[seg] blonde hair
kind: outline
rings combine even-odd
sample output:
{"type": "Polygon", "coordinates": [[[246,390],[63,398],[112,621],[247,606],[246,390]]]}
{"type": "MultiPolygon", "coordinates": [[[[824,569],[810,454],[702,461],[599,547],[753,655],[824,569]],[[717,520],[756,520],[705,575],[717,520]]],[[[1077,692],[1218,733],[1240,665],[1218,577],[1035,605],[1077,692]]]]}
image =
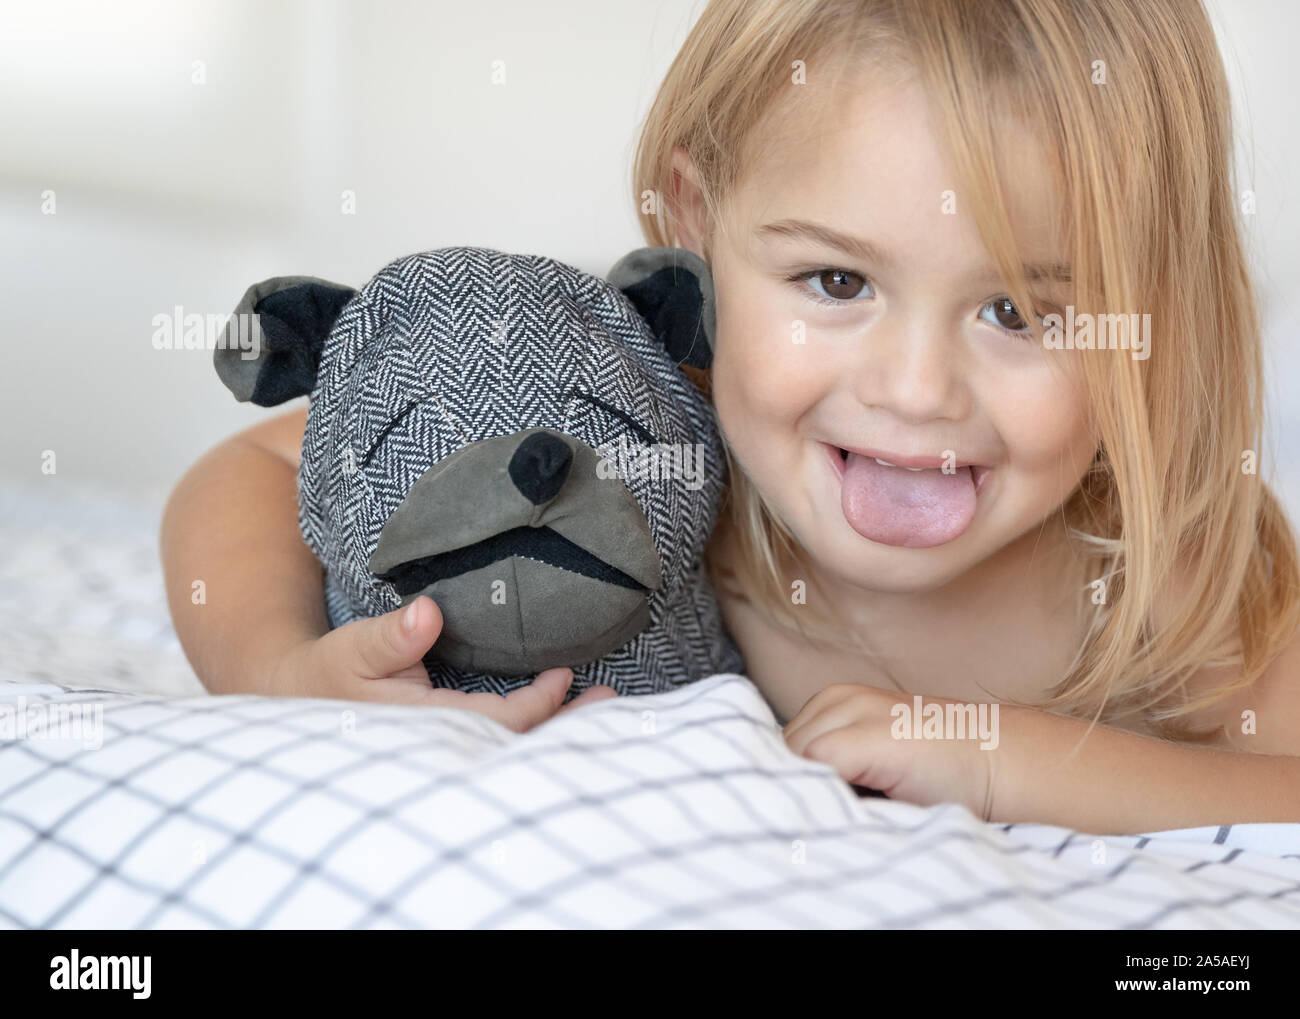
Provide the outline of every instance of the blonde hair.
{"type": "MultiPolygon", "coordinates": [[[[920,74],[980,232],[1018,307],[1032,307],[998,175],[995,127],[1010,116],[1036,127],[1065,207],[1076,307],[1150,312],[1152,356],[1077,356],[1099,441],[1097,458],[1060,511],[1088,561],[1090,582],[1080,593],[1086,620],[1075,660],[1042,707],[1110,722],[1135,722],[1168,736],[1192,739],[1187,716],[1254,682],[1292,637],[1300,620],[1295,543],[1283,512],[1259,476],[1242,471],[1243,453],[1261,450],[1262,354],[1254,297],[1241,242],[1229,169],[1232,139],[1228,88],[1210,22],[1195,0],[792,0],[711,0],[672,64],[648,115],[635,157],[633,187],[639,207],[650,193],[664,197],[642,222],[647,244],[675,244],[673,149],[685,150],[697,171],[710,231],[725,228],[728,201],[742,182],[767,117],[782,107],[796,62],[833,78],[892,59],[920,74]],[[1197,697],[1187,684],[1199,669],[1232,665],[1237,679],[1197,697]],[[1098,578],[1106,582],[1104,604],[1093,606],[1088,595],[1098,578]]],[[[734,580],[770,613],[792,620],[788,579],[804,553],[733,461],[723,527],[738,541],[734,580]]]]}

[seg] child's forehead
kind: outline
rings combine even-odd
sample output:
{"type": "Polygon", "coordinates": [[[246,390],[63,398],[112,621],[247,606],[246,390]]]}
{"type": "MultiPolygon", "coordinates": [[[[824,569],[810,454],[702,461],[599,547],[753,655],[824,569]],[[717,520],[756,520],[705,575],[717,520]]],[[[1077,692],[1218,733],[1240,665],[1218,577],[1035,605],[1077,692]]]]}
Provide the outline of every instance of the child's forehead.
{"type": "MultiPolygon", "coordinates": [[[[802,115],[809,103],[790,103],[770,125],[771,129],[745,169],[730,200],[731,228],[751,243],[771,246],[791,237],[769,229],[772,223],[794,221],[824,224],[905,262],[911,253],[930,266],[938,259],[965,275],[975,274],[987,259],[973,213],[980,196],[970,193],[946,145],[941,120],[915,77],[862,75],[842,80],[835,92],[835,115],[816,114],[817,132],[802,115]]],[[[1023,261],[1047,265],[1065,262],[1064,205],[1048,143],[1032,123],[1007,112],[990,125],[994,148],[993,178],[1000,190],[1023,261]]]]}

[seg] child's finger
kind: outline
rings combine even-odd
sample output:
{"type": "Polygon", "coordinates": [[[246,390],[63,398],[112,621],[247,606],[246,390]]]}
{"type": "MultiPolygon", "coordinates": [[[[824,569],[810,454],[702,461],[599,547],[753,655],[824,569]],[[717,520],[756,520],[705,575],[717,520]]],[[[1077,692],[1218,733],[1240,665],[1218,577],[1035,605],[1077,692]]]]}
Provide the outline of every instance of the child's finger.
{"type": "Polygon", "coordinates": [[[420,596],[404,607],[375,618],[358,620],[341,627],[337,633],[347,642],[342,656],[344,666],[355,674],[372,678],[386,678],[416,665],[435,642],[442,629],[443,619],[440,610],[431,598],[420,596]]]}
{"type": "Polygon", "coordinates": [[[504,698],[501,710],[492,714],[516,732],[523,732],[553,716],[560,708],[573,679],[572,669],[557,668],[542,671],[529,685],[513,691],[504,698]]]}

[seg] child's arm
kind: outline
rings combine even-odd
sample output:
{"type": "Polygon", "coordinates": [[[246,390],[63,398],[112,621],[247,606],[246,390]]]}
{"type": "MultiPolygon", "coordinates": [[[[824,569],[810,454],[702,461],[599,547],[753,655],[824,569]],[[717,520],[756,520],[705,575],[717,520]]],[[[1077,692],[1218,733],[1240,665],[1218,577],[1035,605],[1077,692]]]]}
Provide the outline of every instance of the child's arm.
{"type": "MultiPolygon", "coordinates": [[[[200,459],[176,485],[163,516],[160,545],[169,605],[177,635],[198,677],[212,693],[251,693],[390,701],[459,707],[482,712],[517,730],[528,729],[559,711],[573,677],[569,669],[546,670],[533,683],[505,697],[432,689],[420,660],[441,631],[441,614],[431,600],[423,597],[404,609],[329,631],[324,605],[323,570],[300,536],[297,520],[296,478],[306,412],[305,406],[255,426],[219,444],[200,459]]],[[[570,707],[613,694],[607,687],[593,687],[571,702],[570,707]]]]}
{"type": "MultiPolygon", "coordinates": [[[[1098,834],[1129,834],[1233,823],[1300,822],[1300,641],[1283,652],[1259,681],[1217,706],[1211,716],[1221,734],[1213,747],[1158,740],[1111,727],[1066,718],[1033,708],[999,705],[995,723],[973,738],[913,738],[914,701],[898,693],[854,684],[832,685],[811,698],[785,729],[786,742],[798,753],[833,766],[846,781],[923,805],[958,801],[985,819],[1001,823],[1040,822],[1098,834]]],[[[949,699],[925,696],[924,705],[948,706],[949,699]]]]}
{"type": "MultiPolygon", "coordinates": [[[[1145,738],[1117,728],[1096,726],[1072,759],[1064,756],[1084,736],[1085,724],[1027,709],[1014,709],[1003,718],[1006,744],[1004,775],[997,785],[1003,801],[996,814],[1038,814],[1050,823],[1072,822],[1073,827],[1101,832],[1135,832],[1230,823],[1300,821],[1300,641],[1293,641],[1254,684],[1191,716],[1192,725],[1216,733],[1205,747],[1145,738]]],[[[1203,671],[1188,682],[1193,696],[1224,686],[1234,676],[1227,667],[1203,671]]]]}
{"type": "Polygon", "coordinates": [[[1101,834],[1129,834],[1234,823],[1267,822],[1300,822],[1300,757],[1195,746],[1164,741],[1105,726],[1097,726],[1084,737],[1088,723],[1029,709],[1005,707],[1002,722],[1004,743],[993,766],[1000,772],[995,781],[990,820],[1002,822],[1036,821],[1101,834]],[[1071,758],[1067,752],[1083,739],[1079,752],[1071,758]]]}
{"type": "Polygon", "coordinates": [[[199,679],[213,693],[268,692],[273,684],[267,667],[294,647],[327,633],[321,567],[301,538],[296,519],[296,472],[306,412],[305,406],[245,430],[211,449],[185,474],[171,494],[162,522],[160,549],[170,609],[177,635],[199,679]]]}

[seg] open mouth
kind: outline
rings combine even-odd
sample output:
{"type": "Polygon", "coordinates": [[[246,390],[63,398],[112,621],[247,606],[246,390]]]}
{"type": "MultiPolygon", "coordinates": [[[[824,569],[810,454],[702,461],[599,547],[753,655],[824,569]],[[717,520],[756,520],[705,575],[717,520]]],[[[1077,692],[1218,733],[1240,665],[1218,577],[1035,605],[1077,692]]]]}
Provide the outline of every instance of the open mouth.
{"type": "Polygon", "coordinates": [[[486,567],[514,556],[532,559],[581,576],[640,592],[648,592],[647,588],[632,577],[548,527],[519,526],[504,531],[468,545],[437,554],[403,562],[378,576],[393,584],[398,594],[404,597],[421,591],[435,583],[486,567]]]}
{"type": "MultiPolygon", "coordinates": [[[[893,462],[869,453],[857,453],[844,448],[824,444],[832,453],[833,461],[838,473],[842,478],[850,456],[869,456],[879,465],[908,471],[914,473],[930,470],[943,471],[945,464],[942,458],[934,457],[920,458],[896,457],[900,462],[893,462]],[[919,460],[934,461],[920,465],[912,466],[919,460]]],[[[958,460],[952,464],[953,470],[967,470],[968,468],[977,493],[991,469],[987,466],[958,460]]]]}
{"type": "Polygon", "coordinates": [[[964,534],[974,519],[978,494],[991,470],[988,466],[960,460],[953,456],[907,456],[876,450],[855,450],[823,443],[841,484],[841,508],[846,522],[861,536],[874,542],[897,547],[928,548],[949,543],[964,534]]]}

